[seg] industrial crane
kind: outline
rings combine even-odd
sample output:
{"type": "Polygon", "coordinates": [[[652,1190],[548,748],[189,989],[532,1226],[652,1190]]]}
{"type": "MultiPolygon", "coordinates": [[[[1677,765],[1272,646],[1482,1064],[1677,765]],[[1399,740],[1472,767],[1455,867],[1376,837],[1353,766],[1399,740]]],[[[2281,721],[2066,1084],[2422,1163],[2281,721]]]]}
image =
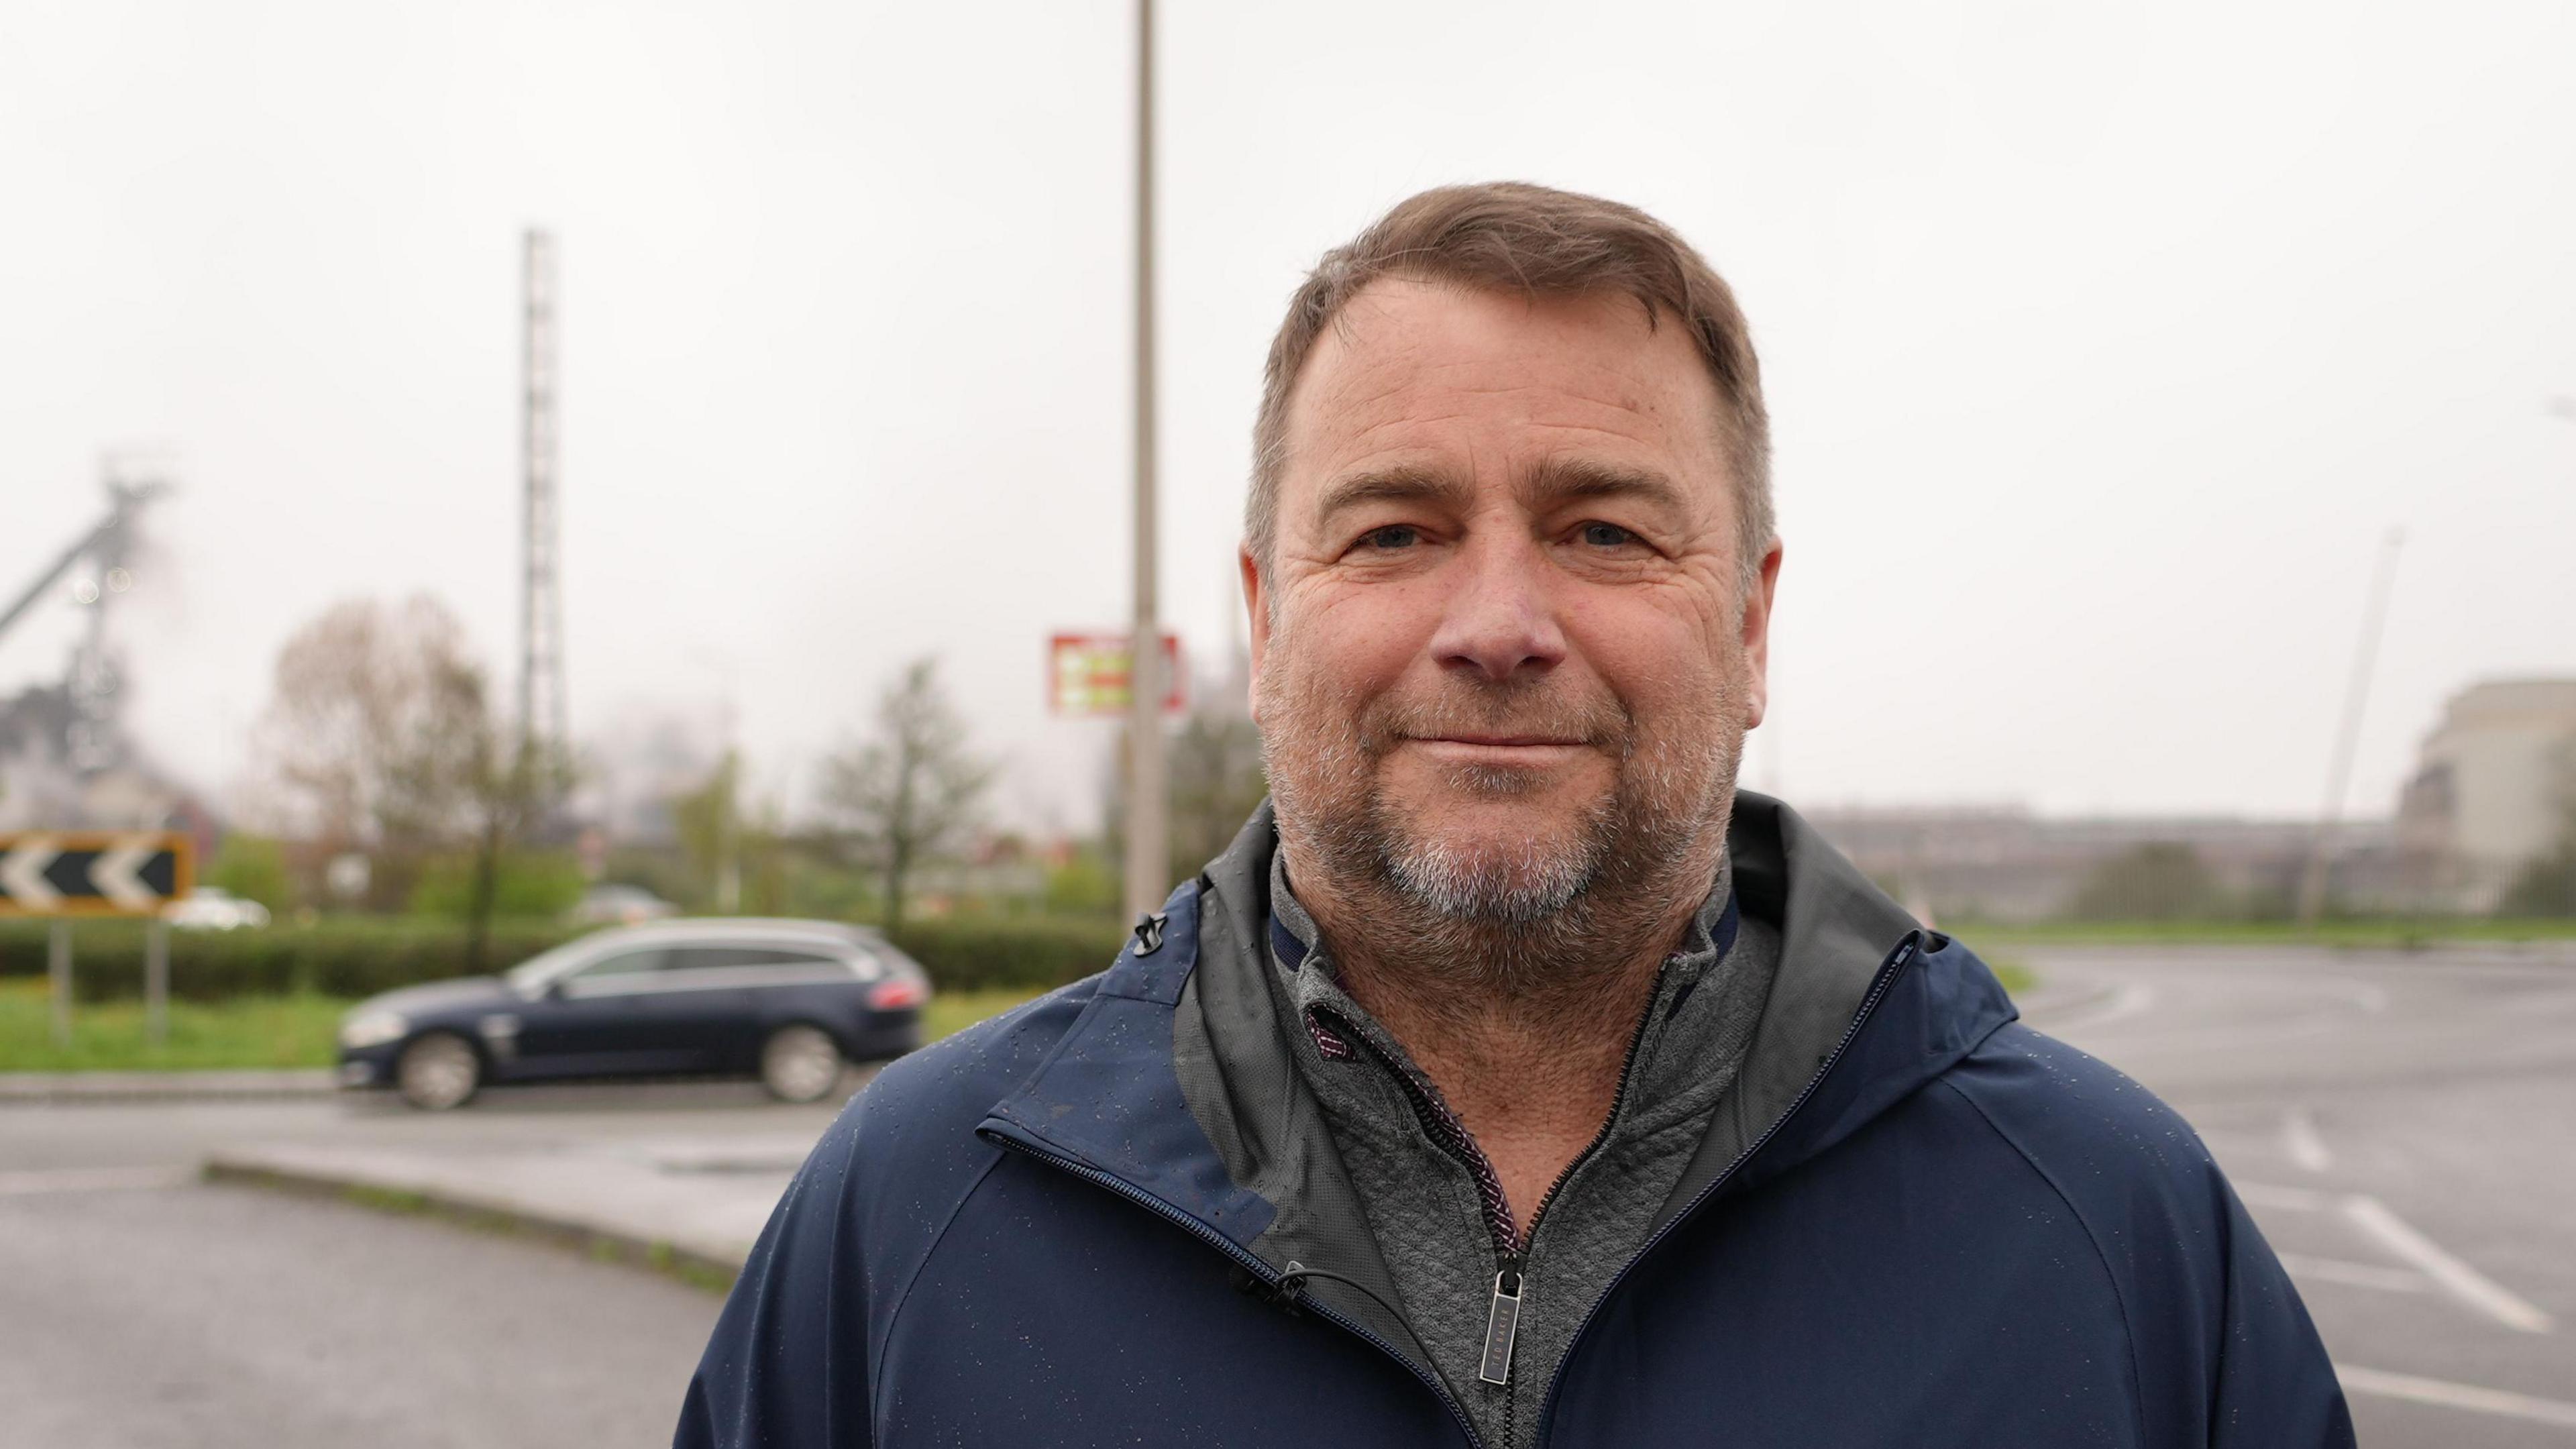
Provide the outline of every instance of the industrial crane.
{"type": "MultiPolygon", "coordinates": [[[[116,764],[120,746],[115,720],[116,668],[106,645],[105,618],[108,597],[132,587],[126,563],[140,541],[137,520],[142,508],[167,490],[160,481],[127,482],[111,478],[106,484],[109,502],[106,515],[49,563],[0,614],[0,640],[54,586],[86,561],[90,569],[74,586],[74,599],[89,611],[82,638],[73,651],[67,678],[61,688],[60,744],[64,763],[83,776],[116,764]]],[[[9,743],[7,735],[22,733],[30,715],[55,714],[33,708],[35,697],[53,691],[33,690],[16,702],[0,701],[0,749],[9,743]]]]}

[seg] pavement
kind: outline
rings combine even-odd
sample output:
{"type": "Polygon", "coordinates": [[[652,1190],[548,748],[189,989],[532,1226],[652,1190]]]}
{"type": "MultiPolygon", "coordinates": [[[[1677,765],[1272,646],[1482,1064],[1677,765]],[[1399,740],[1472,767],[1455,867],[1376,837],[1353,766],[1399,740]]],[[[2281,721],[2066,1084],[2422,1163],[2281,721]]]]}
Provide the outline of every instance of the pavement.
{"type": "Polygon", "coordinates": [[[127,1167],[31,1189],[24,1174],[0,1198],[0,1445],[8,1449],[348,1449],[487,1449],[668,1444],[686,1385],[720,1308],[719,1298],[668,1275],[644,1272],[534,1242],[248,1188],[199,1185],[186,1173],[127,1167]]]}
{"type": "Polygon", "coordinates": [[[813,1133],[787,1132],[724,1138],[639,1140],[581,1144],[542,1143],[502,1148],[379,1146],[343,1143],[274,1143],[220,1149],[209,1156],[204,1171],[209,1180],[372,1195],[376,1199],[503,1219],[521,1226],[607,1245],[634,1254],[706,1268],[729,1280],[740,1268],[788,1181],[813,1145],[813,1133]]]}
{"type": "MultiPolygon", "coordinates": [[[[0,1449],[121,1449],[211,1446],[306,1449],[668,1444],[685,1386],[721,1307],[702,1274],[643,1272],[609,1257],[689,1265],[693,1251],[596,1252],[695,1234],[746,1243],[803,1148],[830,1124],[838,1105],[786,1107],[747,1082],[492,1090],[463,1113],[417,1114],[384,1095],[21,1098],[0,1104],[0,1416],[0,1449]],[[432,1213],[376,1211],[323,1196],[205,1179],[203,1164],[247,1145],[352,1163],[480,1164],[478,1181],[542,1180],[545,1161],[566,1181],[621,1171],[631,1210],[654,1209],[650,1227],[614,1221],[581,1252],[567,1252],[544,1231],[466,1231],[432,1213]],[[689,1184],[732,1187],[704,1219],[689,1184]]],[[[534,1187],[524,1207],[562,1212],[561,1201],[534,1187]]],[[[398,1186],[373,1202],[410,1207],[398,1186]]],[[[584,1210],[616,1207],[595,1193],[584,1210]]]]}
{"type": "MultiPolygon", "coordinates": [[[[2020,953],[2044,983],[2022,1003],[2033,1023],[2113,1062],[2173,1103],[2200,1129],[2298,1283],[2340,1368],[2366,1444],[2452,1449],[2576,1446],[2576,1227],[2576,949],[2395,952],[2276,948],[2033,948],[2020,953]]],[[[539,1246],[311,1200],[315,1190],[516,1222],[630,1256],[701,1265],[719,1278],[739,1264],[786,1181],[835,1110],[781,1106],[742,1085],[497,1089],[462,1113],[415,1114],[380,1096],[0,1104],[1,1295],[14,1291],[10,1253],[32,1240],[63,1296],[129,1301],[132,1272],[101,1234],[55,1217],[82,1203],[117,1204],[129,1228],[207,1242],[245,1231],[271,1278],[305,1282],[317,1271],[234,1203],[276,1200],[277,1222],[335,1221],[406,1244],[445,1232],[465,1254],[547,1252],[539,1246]],[[306,1187],[301,1201],[248,1191],[241,1182],[306,1187]]],[[[715,1300],[648,1274],[628,1274],[692,1295],[604,1331],[702,1337],[715,1300]]],[[[475,1338],[436,1338],[452,1315],[445,1301],[426,1305],[420,1351],[453,1358],[475,1338]]],[[[687,1371],[664,1357],[630,1391],[666,1399],[687,1371]]],[[[100,1438],[94,1442],[306,1442],[292,1435],[238,1439],[100,1438]]],[[[349,1285],[372,1299],[407,1289],[399,1274],[349,1285]]],[[[159,1331],[184,1338],[192,1297],[182,1294],[159,1331]]],[[[625,1271],[557,1250],[566,1268],[625,1271]]],[[[518,1432],[466,1442],[554,1442],[518,1432]]],[[[0,1366],[0,1403],[13,1402],[8,1367],[0,1366]]],[[[0,1449],[17,1440],[0,1415],[0,1449]]]]}

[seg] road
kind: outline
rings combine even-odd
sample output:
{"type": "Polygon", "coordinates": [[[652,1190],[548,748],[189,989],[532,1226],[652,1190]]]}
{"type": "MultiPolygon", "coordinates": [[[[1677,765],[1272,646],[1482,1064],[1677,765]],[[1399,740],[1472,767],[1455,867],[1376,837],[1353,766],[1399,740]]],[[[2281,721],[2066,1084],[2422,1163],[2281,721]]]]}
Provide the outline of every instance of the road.
{"type": "MultiPolygon", "coordinates": [[[[495,1091],[470,1111],[430,1118],[383,1103],[332,1100],[0,1108],[0,1447],[549,1445],[665,1443],[679,1394],[718,1306],[713,1296],[646,1272],[432,1222],[192,1180],[193,1165],[218,1145],[257,1141],[563,1146],[810,1139],[830,1121],[830,1109],[776,1107],[747,1085],[495,1091]]],[[[2576,1449],[2576,1111],[2576,953],[2048,949],[2021,953],[2044,981],[2029,1003],[2034,1023],[2124,1068],[2183,1111],[2203,1133],[2294,1274],[2345,1376],[2365,1444],[2381,1449],[2576,1449]]]]}
{"type": "Polygon", "coordinates": [[[2576,954],[2563,949],[2403,953],[2317,950],[2065,949],[2024,953],[2045,984],[2032,1022],[2121,1068],[2177,1107],[2201,1131],[2292,1273],[2344,1375],[2363,1443],[2381,1449],[2503,1449],[2576,1446],[2576,1137],[2576,954]]]}
{"type": "Polygon", "coordinates": [[[378,1102],[146,1103],[0,1107],[0,1425],[0,1449],[177,1449],[231,1445],[302,1449],[667,1444],[684,1387],[720,1306],[715,1295],[633,1267],[594,1262],[556,1247],[250,1188],[195,1183],[194,1164],[217,1145],[239,1141],[504,1142],[517,1146],[820,1135],[833,1110],[775,1106],[754,1087],[722,1085],[494,1091],[472,1111],[431,1118],[378,1102]]]}

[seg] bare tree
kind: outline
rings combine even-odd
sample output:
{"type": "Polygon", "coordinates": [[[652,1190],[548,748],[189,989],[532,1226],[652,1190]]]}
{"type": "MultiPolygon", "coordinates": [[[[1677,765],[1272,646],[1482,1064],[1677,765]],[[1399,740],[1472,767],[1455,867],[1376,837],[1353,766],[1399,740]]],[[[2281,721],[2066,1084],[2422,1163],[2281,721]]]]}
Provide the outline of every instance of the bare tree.
{"type": "Polygon", "coordinates": [[[742,768],[739,753],[729,748],[698,787],[673,798],[671,807],[675,830],[696,879],[704,883],[718,913],[733,914],[741,908],[742,813],[739,799],[742,768]]]}
{"type": "Polygon", "coordinates": [[[827,809],[883,871],[887,924],[901,925],[907,878],[913,867],[954,842],[973,822],[977,803],[993,777],[993,766],[968,752],[965,727],[936,678],[936,661],[926,658],[913,662],[880,698],[876,735],[827,760],[822,795],[827,809]]]}
{"type": "Polygon", "coordinates": [[[491,745],[482,673],[465,652],[461,629],[442,605],[422,595],[392,607],[373,600],[343,601],[297,632],[280,651],[271,702],[261,727],[261,745],[294,828],[333,849],[369,847],[406,855],[452,839],[472,822],[474,786],[491,745]]]}
{"type": "Polygon", "coordinates": [[[1211,860],[1223,853],[1268,792],[1259,728],[1239,711],[1203,704],[1195,705],[1168,743],[1171,857],[1169,868],[1173,880],[1191,879],[1211,860]]]}
{"type": "MultiPolygon", "coordinates": [[[[1188,880],[1227,848],[1268,793],[1260,730],[1239,704],[1239,686],[1223,680],[1194,688],[1188,714],[1167,733],[1169,880],[1188,880]]],[[[1110,861],[1124,861],[1127,763],[1122,749],[1105,781],[1104,818],[1105,852],[1110,861]]]]}
{"type": "Polygon", "coordinates": [[[279,657],[274,695],[261,731],[275,778],[316,838],[333,851],[365,846],[399,867],[380,876],[388,898],[402,889],[425,855],[446,849],[472,852],[467,955],[470,970],[481,968],[504,853],[529,831],[565,766],[513,742],[491,703],[488,676],[467,650],[462,628],[444,606],[425,595],[395,606],[357,599],[337,604],[290,639],[279,657]]]}

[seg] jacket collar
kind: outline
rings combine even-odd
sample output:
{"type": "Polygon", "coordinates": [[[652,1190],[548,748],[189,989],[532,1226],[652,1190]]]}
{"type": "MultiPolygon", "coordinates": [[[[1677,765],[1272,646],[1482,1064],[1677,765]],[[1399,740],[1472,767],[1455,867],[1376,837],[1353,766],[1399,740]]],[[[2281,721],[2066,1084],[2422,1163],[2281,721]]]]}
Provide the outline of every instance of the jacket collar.
{"type": "Polygon", "coordinates": [[[1174,1068],[1173,1015],[1200,961],[1200,884],[1193,880],[1171,894],[1155,930],[1142,926],[1123,946],[1091,1000],[1032,1078],[994,1107],[977,1130],[1067,1165],[1097,1173],[1242,1247],[1259,1237],[1275,1214],[1271,1204],[1233,1178],[1183,1098],[1174,1068]]]}
{"type": "Polygon", "coordinates": [[[1742,909],[1774,922],[1782,934],[1782,960],[1737,1089],[1720,1111],[1666,1206],[1667,1220],[1697,1202],[1711,1183],[1734,1172],[1737,1187],[1780,1172],[1828,1148],[1947,1069],[2017,1013],[1988,969],[1963,947],[1920,926],[1792,809],[1767,795],[1739,791],[1729,831],[1742,909]],[[1758,1146],[1759,1163],[1745,1159],[1758,1146]]]}
{"type": "MultiPolygon", "coordinates": [[[[1266,801],[1225,854],[1171,896],[1158,945],[1128,940],[1089,1004],[1038,1071],[986,1117],[982,1132],[1104,1176],[1276,1267],[1328,1253],[1371,1282],[1386,1276],[1321,1117],[1299,1082],[1261,980],[1269,934],[1268,877],[1276,830],[1266,801]]],[[[1729,843],[1741,908],[1775,922],[1783,936],[1782,961],[1737,1089],[1722,1107],[1665,1212],[1676,1215],[1729,1173],[1736,1187],[1767,1178],[1825,1150],[1954,1064],[2016,1013],[1989,971],[1961,945],[1925,932],[1784,804],[1740,791],[1729,843]]]]}

